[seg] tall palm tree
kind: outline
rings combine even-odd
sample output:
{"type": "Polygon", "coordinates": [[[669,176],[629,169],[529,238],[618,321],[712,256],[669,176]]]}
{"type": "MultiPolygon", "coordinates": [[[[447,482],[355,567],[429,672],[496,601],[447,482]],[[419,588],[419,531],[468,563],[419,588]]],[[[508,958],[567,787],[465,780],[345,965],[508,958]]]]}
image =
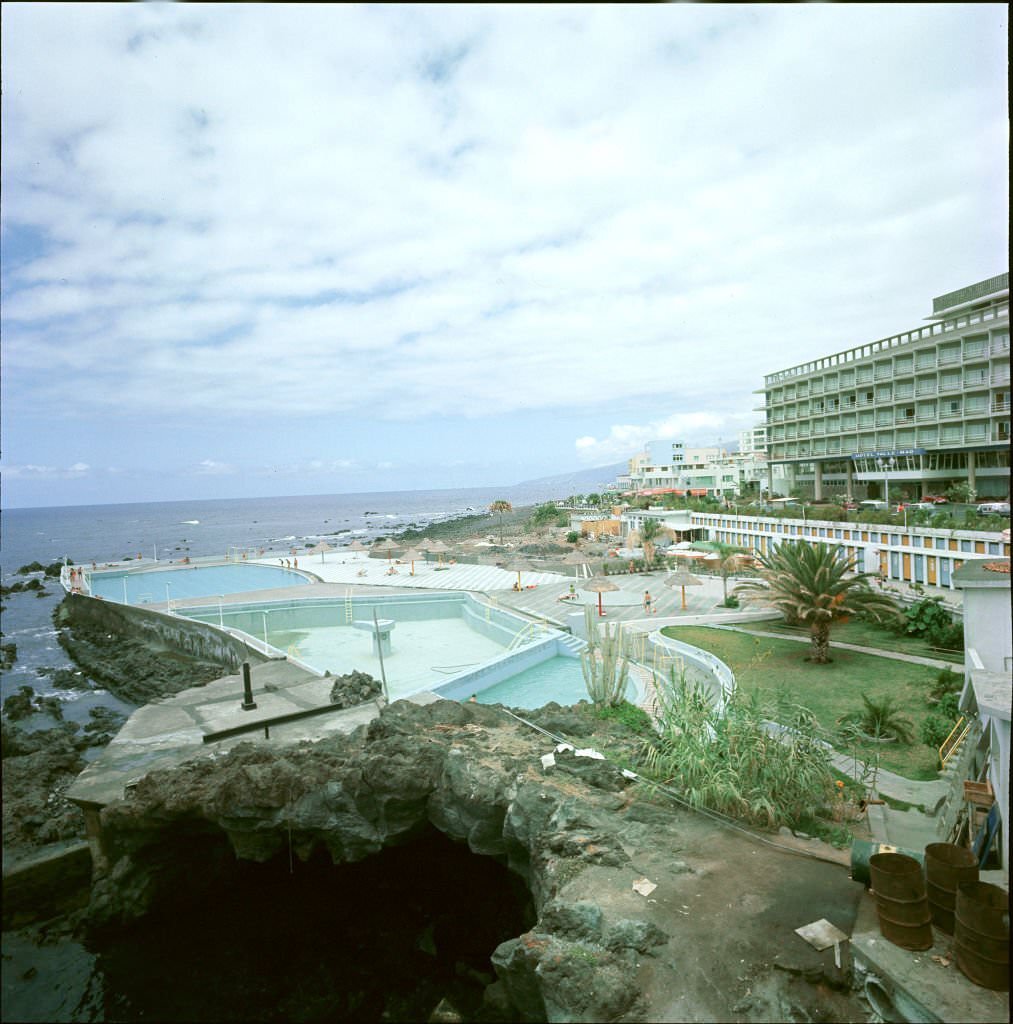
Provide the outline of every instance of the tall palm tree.
{"type": "Polygon", "coordinates": [[[499,514],[500,536],[500,544],[502,547],[503,541],[503,513],[513,511],[513,506],[508,500],[495,500],[489,507],[490,512],[499,514]]]}
{"type": "Polygon", "coordinates": [[[895,602],[886,595],[872,590],[867,582],[872,574],[854,572],[855,560],[840,557],[835,549],[821,543],[813,544],[802,540],[783,543],[768,554],[757,556],[761,579],[743,581],[735,589],[735,594],[749,601],[777,608],[788,618],[809,626],[811,638],[810,661],[817,664],[829,663],[829,637],[834,622],[845,622],[854,614],[861,612],[878,621],[900,617],[901,613],[895,602]]]}
{"type": "Polygon", "coordinates": [[[645,519],[642,524],[639,531],[646,565],[649,569],[653,562],[655,550],[654,540],[662,532],[662,527],[659,521],[654,519],[645,519]]]}

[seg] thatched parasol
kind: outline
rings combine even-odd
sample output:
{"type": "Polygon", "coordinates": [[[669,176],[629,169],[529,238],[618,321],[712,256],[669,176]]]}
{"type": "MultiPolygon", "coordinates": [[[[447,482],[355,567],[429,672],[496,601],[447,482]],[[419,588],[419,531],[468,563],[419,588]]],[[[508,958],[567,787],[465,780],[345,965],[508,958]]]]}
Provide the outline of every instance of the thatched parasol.
{"type": "Polygon", "coordinates": [[[357,539],[355,539],[348,545],[346,550],[358,552],[366,551],[369,549],[357,539]]]}
{"type": "Polygon", "coordinates": [[[411,562],[411,566],[410,575],[414,576],[414,560],[421,560],[423,557],[422,552],[412,548],[403,552],[401,556],[402,560],[411,562]]]}
{"type": "Polygon", "coordinates": [[[308,553],[315,553],[319,552],[321,556],[321,562],[323,565],[324,559],[324,553],[333,549],[331,545],[325,541],[322,541],[310,548],[308,553]]]}
{"type": "Polygon", "coordinates": [[[686,601],[685,590],[686,586],[697,586],[702,585],[702,581],[698,578],[687,572],[682,570],[677,570],[665,579],[665,585],[671,587],[681,586],[682,598],[682,610],[686,610],[686,601]]]}
{"type": "Polygon", "coordinates": [[[598,593],[598,598],[599,616],[605,616],[602,601],[603,592],[618,591],[620,588],[606,577],[595,576],[590,578],[580,585],[580,589],[584,591],[598,593]]]}
{"type": "Polygon", "coordinates": [[[387,539],[378,541],[375,545],[373,549],[385,555],[390,563],[393,552],[402,546],[392,540],[387,539]]]}
{"type": "Polygon", "coordinates": [[[527,559],[517,556],[508,561],[505,568],[511,571],[516,571],[518,575],[517,582],[514,589],[521,590],[521,573],[524,571],[530,571],[535,568],[527,559]]]}
{"type": "Polygon", "coordinates": [[[430,554],[435,553],[438,555],[438,562],[442,565],[443,560],[443,554],[451,550],[442,540],[429,541],[418,541],[418,548],[430,554]]]}
{"type": "MultiPolygon", "coordinates": [[[[563,564],[577,566],[585,565],[589,562],[590,558],[587,552],[575,549],[569,553],[563,560],[563,564]]],[[[579,574],[575,569],[575,580],[579,578],[579,574]]]]}

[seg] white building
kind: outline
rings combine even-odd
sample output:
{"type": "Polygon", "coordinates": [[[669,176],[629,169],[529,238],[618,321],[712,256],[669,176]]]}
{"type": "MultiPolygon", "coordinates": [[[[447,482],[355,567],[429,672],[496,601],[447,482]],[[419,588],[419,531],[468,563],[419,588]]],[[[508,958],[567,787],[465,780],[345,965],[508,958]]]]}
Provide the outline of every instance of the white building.
{"type": "MultiPolygon", "coordinates": [[[[689,447],[682,441],[663,440],[650,442],[645,451],[631,458],[628,473],[618,478],[616,484],[621,491],[652,495],[672,493],[680,497],[712,497],[730,499],[752,490],[758,491],[768,477],[766,458],[761,451],[730,453],[716,446],[689,447]]],[[[774,485],[784,482],[779,476],[774,485]]]]}
{"type": "Polygon", "coordinates": [[[978,746],[968,774],[975,781],[984,773],[992,788],[1001,823],[998,844],[1003,868],[1008,871],[1006,858],[1009,816],[1009,776],[1013,657],[1013,640],[1011,636],[1010,559],[969,560],[953,573],[954,585],[963,590],[963,613],[965,644],[965,682],[959,707],[965,716],[977,718],[981,728],[978,746]]]}

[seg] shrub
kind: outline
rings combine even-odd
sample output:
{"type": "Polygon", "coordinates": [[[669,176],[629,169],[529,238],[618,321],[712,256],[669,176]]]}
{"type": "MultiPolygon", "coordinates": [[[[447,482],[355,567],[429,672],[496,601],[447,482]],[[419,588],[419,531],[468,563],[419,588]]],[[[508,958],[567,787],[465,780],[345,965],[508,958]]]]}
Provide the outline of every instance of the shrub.
{"type": "Polygon", "coordinates": [[[864,692],[861,696],[863,708],[845,714],[838,720],[845,732],[856,729],[865,735],[877,738],[891,738],[903,743],[910,743],[913,738],[913,724],[909,718],[903,714],[894,697],[871,698],[864,692]]]}
{"type": "Polygon", "coordinates": [[[624,700],[623,702],[617,705],[603,705],[596,707],[595,713],[598,718],[604,720],[617,720],[635,732],[646,735],[651,733],[651,718],[644,710],[624,700]]]}
{"type": "Polygon", "coordinates": [[[722,603],[725,608],[736,608],[740,606],[740,602],[738,598],[733,595],[729,595],[722,603]]]}
{"type": "Polygon", "coordinates": [[[580,532],[572,530],[566,534],[566,542],[570,544],[577,544],[580,539],[580,532]]]}
{"type": "Polygon", "coordinates": [[[958,695],[963,687],[964,679],[962,675],[949,668],[943,668],[937,675],[929,691],[929,698],[934,701],[941,702],[943,698],[949,695],[958,695]]]}
{"type": "Polygon", "coordinates": [[[757,694],[737,690],[722,710],[715,706],[706,693],[673,673],[670,683],[658,688],[660,735],[644,740],[645,776],[674,786],[691,805],[708,808],[772,828],[784,823],[792,827],[819,814],[833,799],[833,776],[829,750],[810,710],[781,698],[772,704],[763,704],[757,694]],[[781,723],[772,729],[769,720],[781,723]]]}

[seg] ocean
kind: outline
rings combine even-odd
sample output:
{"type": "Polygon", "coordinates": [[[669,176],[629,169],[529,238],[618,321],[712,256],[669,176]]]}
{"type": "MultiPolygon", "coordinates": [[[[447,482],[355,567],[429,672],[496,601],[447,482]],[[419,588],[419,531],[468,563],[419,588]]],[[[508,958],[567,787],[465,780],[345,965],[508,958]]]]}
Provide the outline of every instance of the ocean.
{"type": "MultiPolygon", "coordinates": [[[[336,547],[356,539],[368,545],[375,538],[487,509],[490,503],[503,497],[520,506],[555,497],[534,487],[484,488],[140,503],[4,510],[0,516],[0,576],[5,587],[30,577],[17,575],[17,569],[34,561],[45,565],[68,558],[77,565],[136,557],[168,559],[226,554],[230,546],[287,550],[324,540],[336,547]]],[[[84,693],[54,689],[48,677],[52,670],[71,666],[58,641],[50,616],[64,595],[56,580],[45,581],[47,596],[39,598],[32,592],[15,593],[4,598],[3,640],[17,645],[17,659],[12,668],[0,676],[0,697],[5,698],[27,684],[39,694],[54,694],[62,699],[66,718],[87,721],[89,709],[99,703],[128,713],[134,709],[102,691],[84,693]]]]}

